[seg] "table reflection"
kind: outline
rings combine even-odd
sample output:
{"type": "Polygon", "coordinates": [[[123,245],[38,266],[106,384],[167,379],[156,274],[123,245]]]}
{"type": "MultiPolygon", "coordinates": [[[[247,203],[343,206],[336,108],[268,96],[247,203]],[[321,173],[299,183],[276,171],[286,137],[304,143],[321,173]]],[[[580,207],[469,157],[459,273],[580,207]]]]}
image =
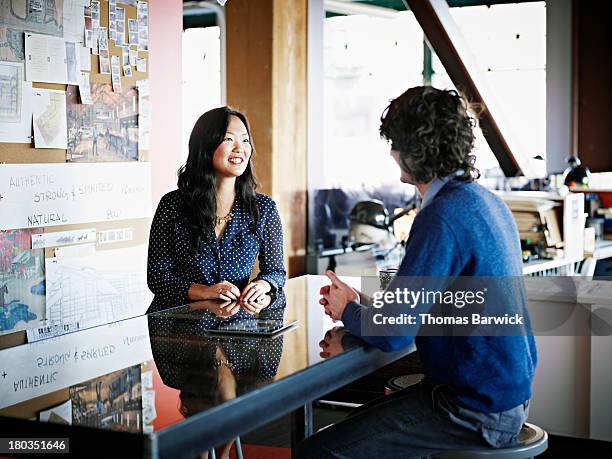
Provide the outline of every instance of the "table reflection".
{"type": "Polygon", "coordinates": [[[256,336],[259,330],[267,330],[271,323],[283,324],[286,301],[282,292],[277,298],[268,300],[269,306],[262,308],[260,303],[256,315],[251,312],[253,305],[212,301],[203,301],[192,304],[186,309],[163,312],[148,317],[151,346],[155,363],[164,384],[179,390],[179,412],[187,417],[255,389],[272,381],[277,374],[283,347],[283,335],[273,338],[265,336],[256,336]],[[225,332],[231,333],[243,332],[253,334],[248,336],[230,336],[214,333],[225,332]]]}

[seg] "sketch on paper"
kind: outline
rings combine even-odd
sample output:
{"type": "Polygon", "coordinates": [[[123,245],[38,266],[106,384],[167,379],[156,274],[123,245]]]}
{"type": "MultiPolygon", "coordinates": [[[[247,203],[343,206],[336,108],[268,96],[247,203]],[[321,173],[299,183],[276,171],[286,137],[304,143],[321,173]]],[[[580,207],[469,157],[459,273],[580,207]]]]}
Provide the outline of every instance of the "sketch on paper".
{"type": "Polygon", "coordinates": [[[31,143],[32,115],[30,100],[31,83],[24,81],[24,65],[20,63],[0,61],[0,142],[31,143]]]}
{"type": "Polygon", "coordinates": [[[9,63],[0,62],[0,122],[4,123],[8,122],[17,123],[21,121],[21,110],[23,91],[23,67],[20,65],[12,65],[9,63]]]}
{"type": "Polygon", "coordinates": [[[121,92],[114,92],[111,85],[95,83],[91,85],[91,93],[92,105],[83,105],[79,103],[77,86],[69,86],[66,93],[68,125],[68,157],[70,161],[87,162],[120,161],[138,161],[138,94],[135,88],[124,87],[121,92]]]}
{"type": "Polygon", "coordinates": [[[61,37],[63,36],[63,0],[2,0],[0,4],[0,59],[15,61],[24,61],[24,30],[61,37]]]}
{"type": "Polygon", "coordinates": [[[32,91],[33,108],[34,142],[36,148],[56,148],[65,149],[67,145],[66,130],[66,111],[65,92],[61,91],[37,88],[32,91]]]}
{"type": "Polygon", "coordinates": [[[67,331],[86,328],[117,321],[144,313],[151,298],[146,282],[146,249],[143,245],[130,248],[97,252],[93,255],[80,257],[52,258],[46,260],[47,290],[47,325],[50,334],[59,334],[67,331]]]}
{"type": "Polygon", "coordinates": [[[35,325],[43,320],[45,315],[45,290],[44,249],[30,250],[32,234],[42,233],[41,229],[30,230],[24,229],[0,232],[0,334],[12,333],[35,325]]]}
{"type": "Polygon", "coordinates": [[[140,365],[135,365],[70,387],[69,391],[72,404],[72,425],[81,425],[91,427],[138,433],[142,431],[142,396],[141,369],[140,365]]]}

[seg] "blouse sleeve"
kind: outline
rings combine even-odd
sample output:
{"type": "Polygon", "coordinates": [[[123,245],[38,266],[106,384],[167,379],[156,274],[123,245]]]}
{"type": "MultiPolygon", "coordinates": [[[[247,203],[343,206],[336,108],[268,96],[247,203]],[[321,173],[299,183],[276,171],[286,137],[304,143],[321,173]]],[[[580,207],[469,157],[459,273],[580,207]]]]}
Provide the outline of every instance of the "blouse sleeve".
{"type": "Polygon", "coordinates": [[[259,265],[260,271],[256,279],[266,280],[271,285],[273,289],[277,290],[283,287],[285,282],[286,273],[284,265],[283,244],[283,235],[281,219],[276,204],[271,200],[266,204],[268,216],[264,223],[263,232],[263,240],[260,245],[259,256],[259,265]]]}
{"type": "Polygon", "coordinates": [[[188,303],[187,293],[192,283],[179,275],[175,260],[176,256],[173,249],[175,245],[173,241],[174,231],[173,205],[164,197],[160,202],[154,217],[151,227],[148,254],[147,281],[150,289],[162,303],[166,303],[170,306],[188,303]]]}

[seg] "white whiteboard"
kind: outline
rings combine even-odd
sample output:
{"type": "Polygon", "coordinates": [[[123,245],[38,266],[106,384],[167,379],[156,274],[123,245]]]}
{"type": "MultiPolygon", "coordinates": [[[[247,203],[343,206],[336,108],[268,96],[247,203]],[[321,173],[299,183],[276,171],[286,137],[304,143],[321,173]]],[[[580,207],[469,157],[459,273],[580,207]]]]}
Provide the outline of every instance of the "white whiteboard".
{"type": "Polygon", "coordinates": [[[107,163],[9,164],[0,164],[0,230],[53,226],[150,217],[152,204],[150,164],[145,162],[118,163],[107,163]]]}

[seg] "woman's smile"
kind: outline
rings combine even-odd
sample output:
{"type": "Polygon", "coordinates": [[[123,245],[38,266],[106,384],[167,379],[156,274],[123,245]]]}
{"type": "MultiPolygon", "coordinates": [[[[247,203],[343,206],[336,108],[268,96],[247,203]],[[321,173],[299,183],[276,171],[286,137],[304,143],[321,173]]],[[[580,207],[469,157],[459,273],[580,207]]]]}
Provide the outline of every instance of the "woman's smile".
{"type": "Polygon", "coordinates": [[[228,162],[232,165],[235,166],[239,166],[243,164],[244,160],[244,158],[239,156],[231,156],[228,158],[228,162]]]}

